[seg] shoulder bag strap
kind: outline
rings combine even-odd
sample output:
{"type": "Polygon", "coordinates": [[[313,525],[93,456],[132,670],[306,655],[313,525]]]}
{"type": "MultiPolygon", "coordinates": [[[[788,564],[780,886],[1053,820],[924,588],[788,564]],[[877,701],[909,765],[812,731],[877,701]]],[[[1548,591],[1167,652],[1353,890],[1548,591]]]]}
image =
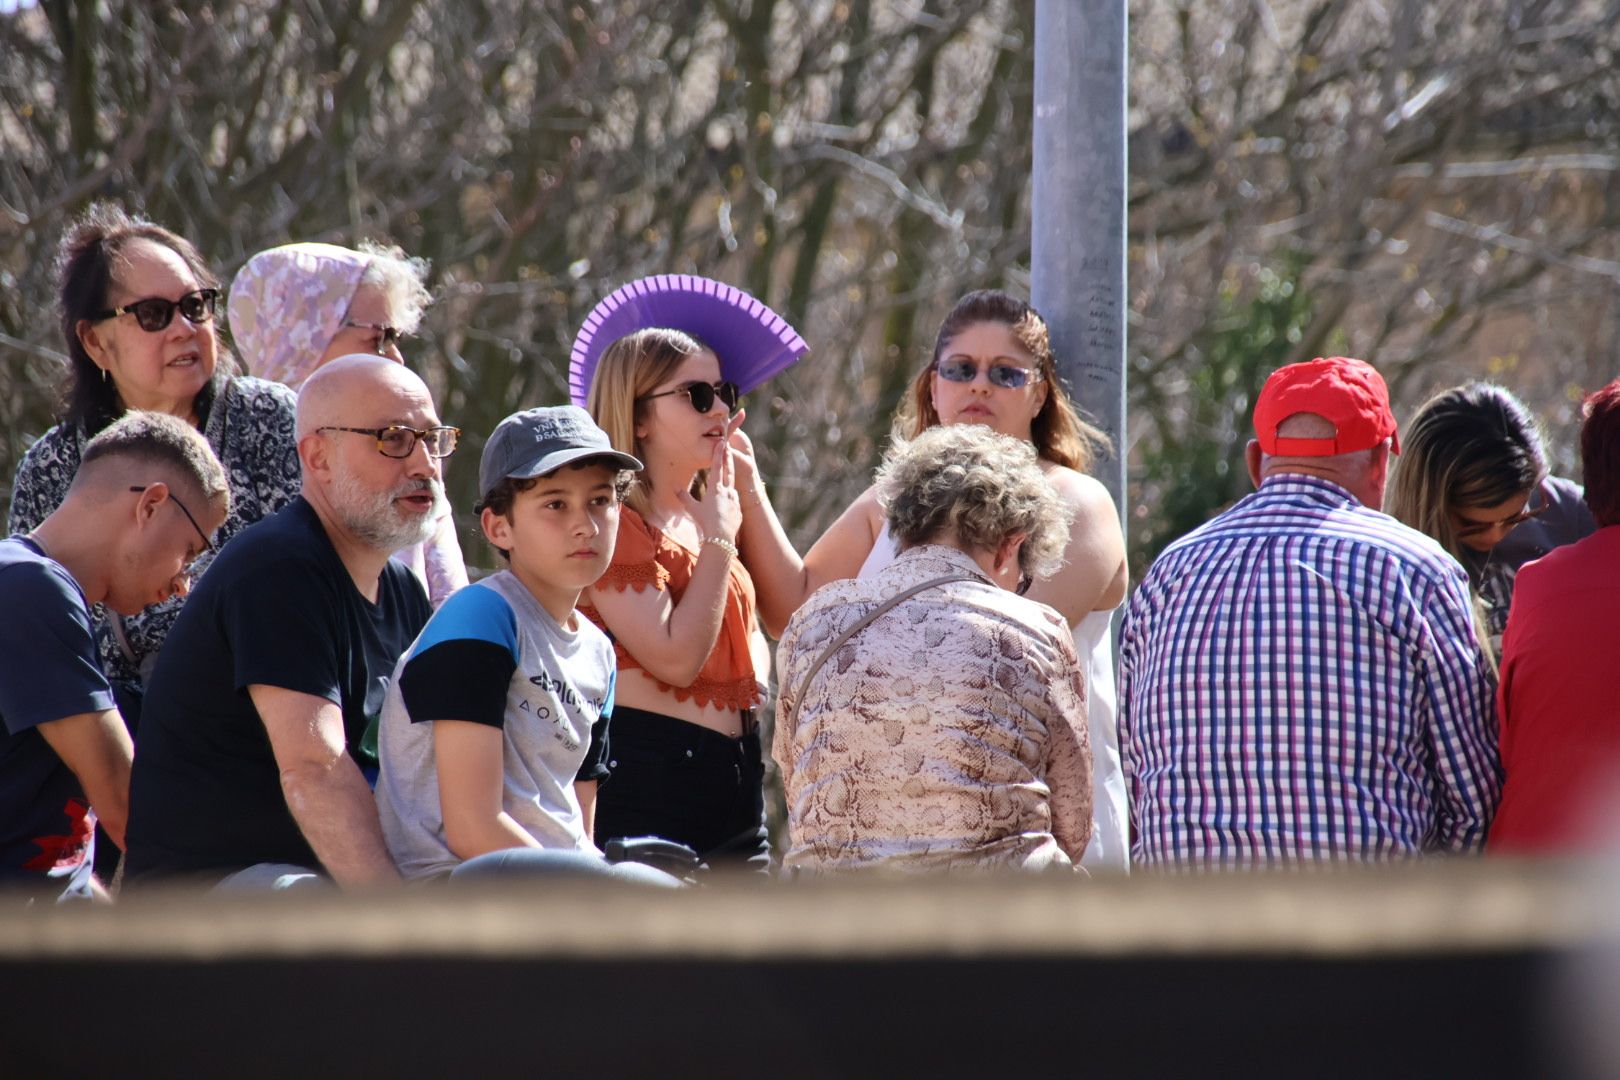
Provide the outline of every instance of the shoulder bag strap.
{"type": "Polygon", "coordinates": [[[137,658],[129,641],[124,624],[124,617],[108,608],[107,611],[109,627],[115,643],[123,657],[134,667],[138,667],[137,658]]]}
{"type": "Polygon", "coordinates": [[[815,676],[828,659],[853,636],[892,608],[915,595],[931,588],[959,581],[976,581],[981,579],[972,574],[958,573],[934,578],[906,589],[879,604],[844,630],[827,646],[810,667],[800,683],[788,721],[790,729],[796,728],[798,716],[806,692],[815,676]]]}

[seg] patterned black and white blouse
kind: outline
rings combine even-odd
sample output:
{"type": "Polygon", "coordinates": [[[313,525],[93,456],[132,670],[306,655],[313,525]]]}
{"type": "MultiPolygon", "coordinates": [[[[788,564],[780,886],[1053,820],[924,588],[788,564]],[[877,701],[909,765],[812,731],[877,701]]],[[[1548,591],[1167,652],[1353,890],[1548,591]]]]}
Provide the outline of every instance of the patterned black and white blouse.
{"type": "MultiPolygon", "coordinates": [[[[203,432],[225,469],[231,496],[231,511],[217,532],[213,549],[199,557],[194,567],[197,575],[205,571],[220,548],[241,530],[288,504],[301,490],[295,431],[295,393],[283,385],[249,376],[217,380],[214,395],[199,395],[198,408],[204,412],[203,432]]],[[[60,505],[77,470],[87,436],[81,428],[55,425],[26,451],[15,480],[8,527],[11,534],[29,532],[60,505]]],[[[133,616],[120,617],[99,605],[96,610],[98,647],[108,679],[117,682],[144,682],[185,599],[176,597],[133,616]]]]}

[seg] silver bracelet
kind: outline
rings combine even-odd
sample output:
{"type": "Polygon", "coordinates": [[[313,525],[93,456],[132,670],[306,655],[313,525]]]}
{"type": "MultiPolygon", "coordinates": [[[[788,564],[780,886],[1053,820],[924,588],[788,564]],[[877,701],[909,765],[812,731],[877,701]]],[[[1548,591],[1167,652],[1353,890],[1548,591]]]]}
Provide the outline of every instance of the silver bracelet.
{"type": "Polygon", "coordinates": [[[713,545],[725,551],[733,558],[737,558],[739,554],[736,544],[732,541],[719,536],[705,536],[702,543],[708,545],[713,545]]]}

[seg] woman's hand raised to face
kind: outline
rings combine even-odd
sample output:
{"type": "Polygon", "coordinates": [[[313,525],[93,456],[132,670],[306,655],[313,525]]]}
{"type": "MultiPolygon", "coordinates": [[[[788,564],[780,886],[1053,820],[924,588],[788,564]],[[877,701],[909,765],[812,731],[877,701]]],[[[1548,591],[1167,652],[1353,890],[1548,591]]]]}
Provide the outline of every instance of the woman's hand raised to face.
{"type": "Polygon", "coordinates": [[[708,470],[707,487],[702,500],[696,499],[683,490],[680,495],[683,505],[706,537],[716,537],[734,542],[742,522],[742,508],[735,481],[732,447],[729,440],[743,418],[741,412],[728,421],[725,431],[715,443],[712,462],[708,470]]]}
{"type": "Polygon", "coordinates": [[[730,433],[727,440],[730,444],[734,485],[744,497],[745,506],[751,501],[746,496],[757,496],[760,483],[755,455],[751,440],[740,427],[746,415],[746,409],[739,409],[730,427],[730,433]]]}

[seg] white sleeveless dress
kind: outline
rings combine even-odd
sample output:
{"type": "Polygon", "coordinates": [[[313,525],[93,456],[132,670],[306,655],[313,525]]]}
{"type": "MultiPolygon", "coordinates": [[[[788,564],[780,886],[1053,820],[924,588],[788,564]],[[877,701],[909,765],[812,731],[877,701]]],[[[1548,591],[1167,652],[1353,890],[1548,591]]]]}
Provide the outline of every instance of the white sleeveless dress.
{"type": "MultiPolygon", "coordinates": [[[[1094,792],[1092,836],[1080,864],[1089,870],[1127,872],[1129,850],[1127,796],[1118,743],[1111,621],[1112,611],[1093,611],[1071,627],[1076,652],[1085,670],[1088,726],[1093,757],[1093,782],[1094,792]]],[[[857,576],[863,579],[892,563],[897,553],[885,522],[871,551],[857,576]]]]}

